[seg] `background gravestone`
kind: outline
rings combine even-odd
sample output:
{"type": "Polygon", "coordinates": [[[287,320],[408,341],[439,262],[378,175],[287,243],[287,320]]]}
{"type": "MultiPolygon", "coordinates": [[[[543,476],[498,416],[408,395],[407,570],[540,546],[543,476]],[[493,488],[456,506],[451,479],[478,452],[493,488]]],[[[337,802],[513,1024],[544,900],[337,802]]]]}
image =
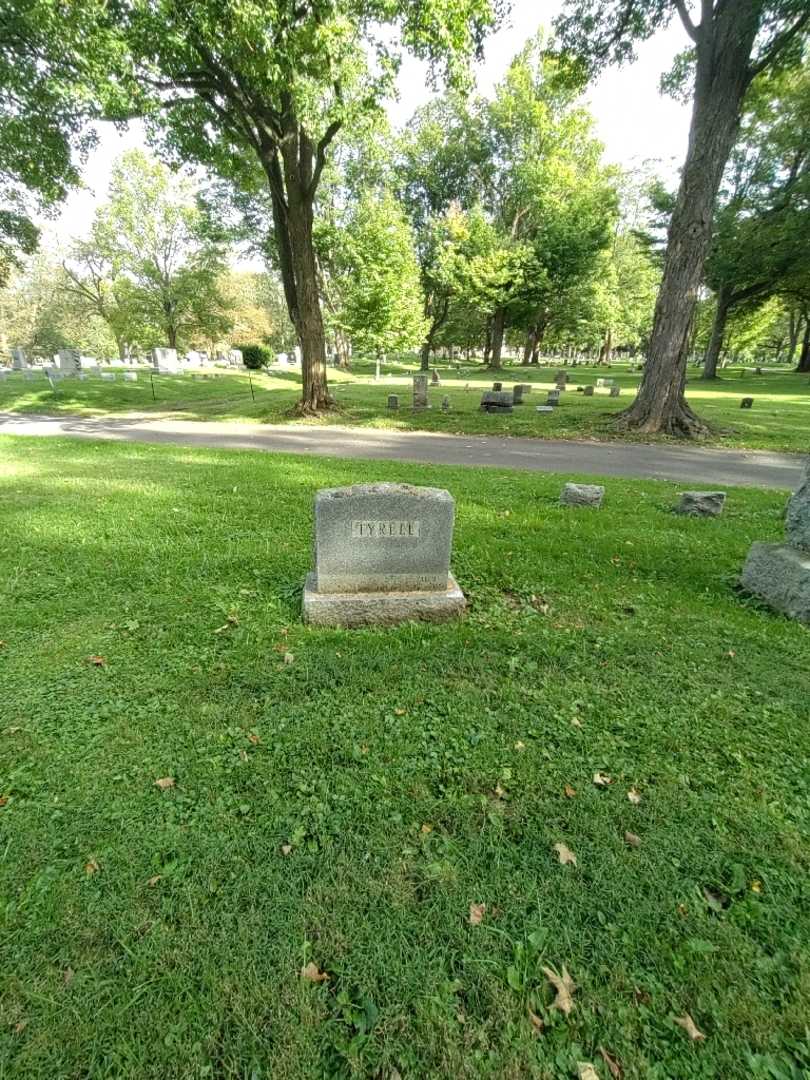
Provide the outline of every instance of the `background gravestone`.
{"type": "Polygon", "coordinates": [[[326,626],[388,625],[412,619],[435,621],[456,617],[463,612],[467,604],[451,573],[450,562],[455,511],[453,497],[444,489],[382,483],[320,490],[315,498],[315,570],[308,576],[304,591],[303,612],[305,621],[326,626]]]}
{"type": "Polygon", "coordinates": [[[415,374],[413,377],[413,410],[419,410],[429,408],[428,399],[428,378],[426,374],[415,374]]]}

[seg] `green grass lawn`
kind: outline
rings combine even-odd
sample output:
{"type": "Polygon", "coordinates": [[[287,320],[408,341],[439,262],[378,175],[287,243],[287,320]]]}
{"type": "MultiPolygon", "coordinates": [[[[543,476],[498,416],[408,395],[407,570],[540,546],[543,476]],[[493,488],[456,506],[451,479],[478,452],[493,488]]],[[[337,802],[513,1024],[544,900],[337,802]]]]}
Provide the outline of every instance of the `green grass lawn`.
{"type": "MultiPolygon", "coordinates": [[[[537,414],[533,406],[545,403],[557,366],[539,368],[507,367],[499,377],[478,364],[458,371],[440,365],[441,386],[430,390],[432,409],[418,414],[410,410],[412,365],[393,362],[384,366],[381,381],[375,384],[372,363],[358,360],[350,372],[329,369],[329,378],[339,409],[324,418],[309,422],[466,434],[490,433],[561,438],[615,439],[611,424],[613,414],[627,406],[635,393],[640,376],[617,364],[608,371],[591,366],[568,369],[583,386],[609,375],[621,386],[621,396],[613,400],[604,389],[587,399],[573,387],[562,395],[561,406],[552,414],[537,414]],[[490,386],[496,376],[508,387],[515,382],[531,383],[533,391],[511,416],[493,416],[479,412],[481,390],[490,386]],[[386,408],[389,393],[400,396],[400,410],[394,414],[386,408]],[[452,411],[445,415],[440,407],[443,395],[450,399],[452,411]]],[[[0,411],[90,414],[129,411],[165,413],[192,419],[258,420],[270,423],[290,422],[289,411],[299,397],[299,376],[294,370],[254,375],[254,401],[247,376],[213,372],[206,378],[140,376],[138,383],[64,380],[52,392],[43,375],[27,382],[17,373],[0,382],[0,411]]],[[[773,369],[758,377],[729,369],[717,383],[705,384],[691,371],[688,392],[690,402],[715,430],[710,445],[805,451],[810,445],[810,381],[807,377],[773,369]],[[742,396],[753,396],[756,402],[750,412],[739,409],[742,396]]]]}
{"type": "Polygon", "coordinates": [[[602,512],[559,508],[560,477],[509,472],[0,437],[0,896],[0,1077],[177,1078],[573,1078],[583,1061],[611,1080],[602,1048],[629,1078],[801,1079],[810,1071],[810,916],[807,747],[810,734],[809,631],[738,596],[734,583],[750,541],[780,537],[784,494],[731,489],[723,518],[693,521],[672,515],[677,485],[610,479],[602,512]],[[347,632],[300,625],[300,590],[310,563],[312,498],[317,487],[373,479],[446,485],[458,499],[454,570],[471,603],[462,623],[347,632]],[[566,968],[577,987],[569,1016],[556,1009],[544,968],[566,968]],[[706,1038],[693,1042],[676,1020],[687,1013],[706,1038]],[[561,865],[553,848],[559,842],[574,851],[578,865],[561,865]],[[299,976],[309,962],[329,978],[316,985],[299,976]],[[486,904],[480,925],[470,925],[470,904],[486,904]]]}

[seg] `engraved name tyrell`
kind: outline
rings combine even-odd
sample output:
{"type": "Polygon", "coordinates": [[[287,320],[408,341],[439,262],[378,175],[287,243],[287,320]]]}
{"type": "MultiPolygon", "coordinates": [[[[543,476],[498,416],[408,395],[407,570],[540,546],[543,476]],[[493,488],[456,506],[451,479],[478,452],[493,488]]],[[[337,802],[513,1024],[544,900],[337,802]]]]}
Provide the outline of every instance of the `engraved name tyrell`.
{"type": "Polygon", "coordinates": [[[420,520],[351,520],[351,534],[353,538],[372,539],[383,539],[418,538],[420,534],[420,520]]]}

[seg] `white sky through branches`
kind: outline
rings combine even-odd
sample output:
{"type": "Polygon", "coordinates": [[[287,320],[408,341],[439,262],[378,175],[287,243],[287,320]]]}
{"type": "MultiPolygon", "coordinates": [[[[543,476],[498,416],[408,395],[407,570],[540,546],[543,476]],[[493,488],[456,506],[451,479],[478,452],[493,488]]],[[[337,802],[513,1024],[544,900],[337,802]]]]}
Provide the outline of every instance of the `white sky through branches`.
{"type": "MultiPolygon", "coordinates": [[[[655,170],[666,180],[671,182],[686,152],[689,117],[688,107],[658,93],[659,76],[669,69],[675,56],[684,48],[687,40],[677,17],[667,29],[639,47],[637,63],[606,71],[588,91],[585,99],[596,120],[597,135],[605,145],[605,159],[629,169],[646,161],[656,161],[655,170]]],[[[84,168],[85,189],[71,193],[58,220],[44,224],[46,235],[61,245],[88,231],[97,204],[105,199],[113,161],[126,149],[146,146],[141,128],[137,124],[121,134],[110,126],[102,130],[100,144],[84,168]]],[[[513,0],[509,22],[486,42],[484,61],[476,69],[479,92],[489,95],[514,56],[541,25],[548,27],[561,6],[561,0],[513,0]]],[[[403,64],[399,80],[400,99],[392,103],[388,112],[395,126],[405,125],[415,110],[432,96],[424,65],[408,57],[403,64]]]]}

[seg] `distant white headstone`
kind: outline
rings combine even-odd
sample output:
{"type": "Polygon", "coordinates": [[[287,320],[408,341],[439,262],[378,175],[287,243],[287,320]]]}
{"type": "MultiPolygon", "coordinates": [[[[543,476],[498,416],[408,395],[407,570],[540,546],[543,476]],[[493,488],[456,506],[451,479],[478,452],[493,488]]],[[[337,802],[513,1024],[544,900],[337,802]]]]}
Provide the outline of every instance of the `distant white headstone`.
{"type": "Polygon", "coordinates": [[[56,358],[59,370],[64,374],[77,374],[81,367],[79,350],[71,348],[66,348],[58,351],[56,358]]]}
{"type": "Polygon", "coordinates": [[[152,350],[152,360],[155,371],[162,373],[173,374],[177,373],[181,367],[176,349],[160,347],[152,350]]]}

